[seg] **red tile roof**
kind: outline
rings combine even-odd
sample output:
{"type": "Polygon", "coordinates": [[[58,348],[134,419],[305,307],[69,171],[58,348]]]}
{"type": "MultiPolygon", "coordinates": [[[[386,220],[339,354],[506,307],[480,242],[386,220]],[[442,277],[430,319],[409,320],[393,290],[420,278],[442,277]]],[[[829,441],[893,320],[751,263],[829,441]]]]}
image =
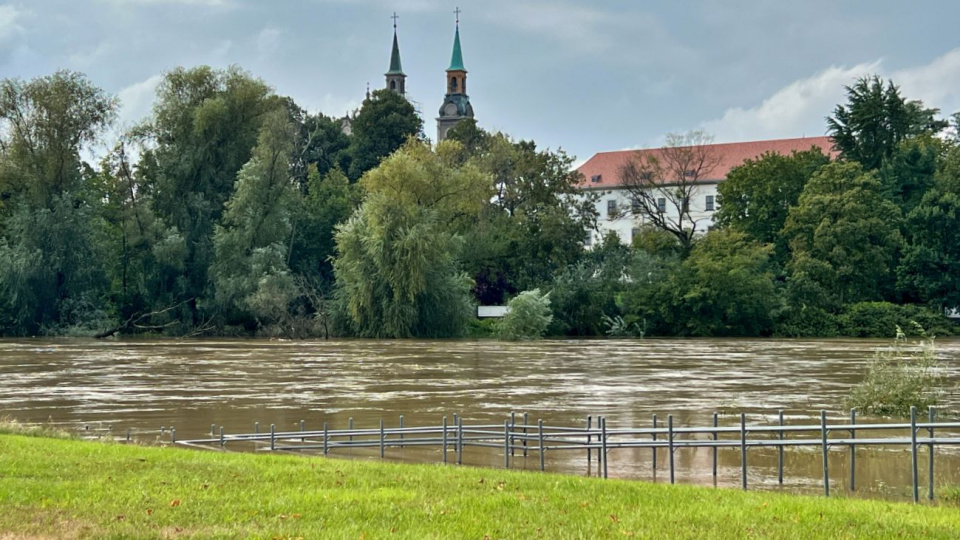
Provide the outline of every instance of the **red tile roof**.
{"type": "MultiPolygon", "coordinates": [[[[771,140],[736,143],[713,144],[709,146],[716,149],[719,164],[699,181],[705,183],[719,182],[726,178],[731,169],[742,164],[746,159],[755,159],[768,152],[788,155],[794,151],[805,151],[817,146],[827,154],[835,157],[837,153],[833,149],[833,145],[829,137],[809,137],[802,138],[771,140]]],[[[597,153],[577,169],[583,176],[580,188],[609,188],[618,186],[621,182],[619,176],[619,170],[634,154],[658,155],[663,149],[629,150],[597,153]],[[595,176],[601,177],[599,182],[590,181],[595,176]]]]}

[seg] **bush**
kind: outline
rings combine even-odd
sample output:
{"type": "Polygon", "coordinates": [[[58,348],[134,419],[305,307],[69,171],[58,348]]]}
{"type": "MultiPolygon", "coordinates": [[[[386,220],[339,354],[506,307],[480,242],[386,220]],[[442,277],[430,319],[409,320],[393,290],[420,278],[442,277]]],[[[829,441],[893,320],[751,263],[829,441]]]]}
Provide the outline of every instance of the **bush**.
{"type": "Polygon", "coordinates": [[[841,335],[853,337],[892,337],[893,329],[906,329],[907,336],[919,336],[918,329],[923,329],[930,335],[953,335],[956,331],[954,324],[942,314],[917,305],[900,305],[884,302],[863,302],[847,306],[838,318],[841,335]]]}
{"type": "MultiPolygon", "coordinates": [[[[887,416],[909,416],[911,407],[925,409],[930,406],[936,405],[943,390],[943,376],[936,358],[936,351],[933,337],[925,338],[913,346],[908,345],[906,334],[897,326],[897,335],[893,349],[878,350],[869,365],[865,379],[853,389],[845,404],[866,413],[887,416]]],[[[920,334],[924,334],[923,330],[917,326],[915,331],[920,334]]]]}
{"type": "Polygon", "coordinates": [[[804,306],[799,308],[791,308],[786,310],[778,317],[774,329],[774,335],[780,337],[818,337],[823,338],[834,337],[838,336],[838,327],[837,318],[832,314],[818,307],[804,306]]]}
{"type": "Polygon", "coordinates": [[[526,340],[541,339],[552,319],[549,296],[541,294],[538,288],[533,290],[523,292],[508,302],[509,312],[496,325],[496,333],[498,338],[505,340],[526,340]]]}

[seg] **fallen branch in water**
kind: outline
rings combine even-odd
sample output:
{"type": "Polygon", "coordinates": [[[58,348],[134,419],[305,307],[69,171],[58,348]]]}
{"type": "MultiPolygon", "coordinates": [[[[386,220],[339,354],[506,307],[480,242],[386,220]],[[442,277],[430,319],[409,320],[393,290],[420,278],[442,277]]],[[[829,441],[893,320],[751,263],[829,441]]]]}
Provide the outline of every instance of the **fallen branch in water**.
{"type": "Polygon", "coordinates": [[[152,317],[166,313],[184,305],[194,299],[191,298],[157,311],[137,314],[133,315],[120,325],[115,327],[98,333],[93,336],[96,339],[103,339],[119,333],[128,331],[132,329],[152,331],[161,331],[174,325],[178,324],[179,321],[172,321],[164,325],[142,325],[141,322],[148,320],[152,317]]]}

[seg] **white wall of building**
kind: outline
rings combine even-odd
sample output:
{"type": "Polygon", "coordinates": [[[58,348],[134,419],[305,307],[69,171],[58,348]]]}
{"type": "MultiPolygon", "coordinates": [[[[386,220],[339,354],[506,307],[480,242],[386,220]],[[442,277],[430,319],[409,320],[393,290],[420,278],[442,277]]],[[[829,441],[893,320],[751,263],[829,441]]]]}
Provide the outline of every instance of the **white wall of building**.
{"type": "MultiPolygon", "coordinates": [[[[641,228],[646,220],[642,215],[634,215],[631,209],[631,197],[628,190],[621,188],[613,188],[608,190],[591,190],[590,193],[598,193],[600,196],[596,203],[596,208],[598,215],[598,231],[589,231],[588,248],[599,243],[609,230],[616,232],[624,244],[631,244],[635,230],[641,228]],[[611,200],[615,206],[611,215],[610,206],[611,200]]],[[[691,199],[691,215],[699,232],[703,233],[713,226],[713,217],[719,206],[717,199],[717,184],[701,184],[694,189],[691,199]],[[712,198],[714,210],[708,210],[708,197],[712,198]]],[[[668,200],[666,206],[667,215],[674,220],[678,219],[677,208],[672,208],[668,200]]]]}

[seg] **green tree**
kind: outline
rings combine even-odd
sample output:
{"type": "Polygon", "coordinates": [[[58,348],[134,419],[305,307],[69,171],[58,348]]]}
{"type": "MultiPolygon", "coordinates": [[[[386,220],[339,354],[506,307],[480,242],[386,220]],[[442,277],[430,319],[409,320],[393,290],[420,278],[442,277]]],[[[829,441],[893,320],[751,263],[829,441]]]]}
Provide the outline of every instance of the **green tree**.
{"type": "Polygon", "coordinates": [[[901,214],[897,205],[882,196],[882,186],[874,172],[865,172],[858,162],[829,164],[820,169],[806,185],[796,206],[791,208],[783,232],[790,244],[792,256],[789,266],[792,305],[810,305],[836,309],[846,303],[883,299],[893,291],[892,269],[903,240],[900,231],[901,214]]]}
{"type": "Polygon", "coordinates": [[[211,276],[215,291],[215,302],[219,310],[233,320],[246,320],[250,315],[261,324],[276,322],[287,312],[288,305],[296,295],[295,285],[288,267],[288,252],[294,217],[299,200],[299,193],[290,174],[290,160],[295,138],[294,127],[285,110],[279,109],[265,117],[252,158],[239,172],[235,191],[228,201],[220,224],[216,226],[213,245],[215,254],[211,269],[211,276]]]}
{"type": "Polygon", "coordinates": [[[378,166],[381,160],[392,154],[404,144],[409,137],[422,135],[423,124],[412,104],[399,94],[390,90],[382,89],[374,91],[369,99],[365,100],[359,112],[352,121],[352,141],[348,150],[351,161],[349,165],[348,175],[355,182],[366,172],[378,166]]]}
{"type": "Polygon", "coordinates": [[[158,89],[152,118],[134,134],[154,143],[155,148],[142,154],[139,166],[144,176],[143,193],[149,197],[155,214],[181,236],[187,251],[181,269],[172,274],[158,276],[153,302],[156,307],[190,299],[184,318],[187,325],[200,322],[194,300],[210,295],[208,271],[214,256],[213,233],[232,194],[238,171],[249,161],[265,116],[283,106],[265,83],[234,67],[222,71],[203,66],[191,69],[178,68],[166,73],[158,89]]]}
{"type": "Polygon", "coordinates": [[[325,116],[321,113],[309,114],[287,98],[287,108],[291,111],[291,116],[296,126],[297,137],[291,161],[292,173],[302,188],[306,189],[309,181],[309,166],[315,166],[321,178],[334,169],[349,170],[350,158],[348,150],[352,139],[344,131],[341,120],[325,116]]]}
{"type": "Polygon", "coordinates": [[[901,142],[893,152],[883,163],[878,172],[886,196],[895,202],[901,209],[905,215],[918,205],[926,192],[933,186],[938,167],[948,148],[945,142],[930,135],[921,135],[901,142]]]}
{"type": "Polygon", "coordinates": [[[960,227],[956,227],[960,220],[960,148],[954,146],[937,172],[934,186],[924,194],[919,204],[906,215],[907,242],[897,273],[899,288],[907,294],[908,299],[927,303],[937,308],[960,309],[960,227]]]}
{"type": "Polygon", "coordinates": [[[103,197],[94,173],[81,158],[81,151],[96,143],[115,117],[117,102],[77,72],[60,71],[52,75],[31,80],[7,79],[0,81],[0,184],[6,197],[0,218],[0,324],[6,334],[34,334],[90,322],[104,317],[103,296],[108,288],[103,265],[105,257],[104,226],[99,214],[103,197]]]}
{"type": "Polygon", "coordinates": [[[338,255],[333,264],[339,295],[349,319],[349,331],[363,337],[443,337],[463,334],[472,312],[469,296],[471,280],[458,270],[457,259],[463,247],[463,238],[457,231],[457,224],[482,207],[482,202],[489,192],[489,178],[470,166],[456,169],[443,158],[447,148],[454,152],[459,150],[459,143],[441,144],[436,155],[420,142],[413,140],[364,177],[362,184],[368,193],[361,207],[347,222],[338,227],[336,238],[338,255]]]}
{"type": "Polygon", "coordinates": [[[843,159],[860,162],[867,171],[878,169],[886,159],[894,154],[902,141],[921,135],[936,135],[948,127],[948,121],[936,119],[939,110],[935,108],[924,108],[921,101],[904,99],[900,94],[899,88],[890,81],[885,84],[878,76],[860,78],[851,86],[847,86],[847,105],[837,105],[833,116],[827,118],[828,130],[843,159]]]}
{"type": "Polygon", "coordinates": [[[357,184],[351,184],[345,174],[338,167],[330,170],[322,177],[316,167],[310,164],[308,175],[308,189],[303,201],[301,212],[295,223],[294,240],[290,264],[292,271],[311,278],[318,278],[321,286],[328,288],[333,282],[332,260],[336,247],[334,237],[336,225],[346,221],[359,205],[363,189],[357,184]]]}
{"type": "Polygon", "coordinates": [[[775,286],[771,263],[772,246],[751,241],[744,233],[727,230],[711,231],[696,243],[689,256],[669,276],[661,288],[659,295],[662,324],[676,335],[709,336],[748,336],[767,335],[772,332],[774,314],[780,302],[775,286]]]}
{"type": "Polygon", "coordinates": [[[583,195],[578,188],[582,176],[572,168],[572,159],[561,151],[538,150],[533,141],[515,142],[504,134],[487,135],[484,142],[476,144],[477,152],[469,161],[493,178],[494,194],[478,223],[468,231],[467,241],[471,248],[465,256],[464,266],[476,281],[475,295],[483,304],[500,304],[507,295],[517,291],[549,286],[554,274],[578,260],[583,252],[583,239],[586,231],[596,228],[595,195],[583,195]]]}
{"type": "Polygon", "coordinates": [[[791,206],[795,206],[805,186],[815,172],[830,161],[818,148],[786,156],[774,153],[768,153],[755,160],[746,160],[742,165],[735,167],[717,187],[721,205],[714,218],[719,227],[730,228],[745,234],[752,240],[762,243],[775,245],[777,258],[783,263],[790,254],[786,239],[780,235],[791,206]]]}
{"type": "Polygon", "coordinates": [[[501,339],[513,341],[541,339],[546,331],[552,319],[549,294],[542,294],[538,288],[530,291],[524,291],[511,300],[508,305],[510,311],[495,325],[497,337],[501,339]]]}

